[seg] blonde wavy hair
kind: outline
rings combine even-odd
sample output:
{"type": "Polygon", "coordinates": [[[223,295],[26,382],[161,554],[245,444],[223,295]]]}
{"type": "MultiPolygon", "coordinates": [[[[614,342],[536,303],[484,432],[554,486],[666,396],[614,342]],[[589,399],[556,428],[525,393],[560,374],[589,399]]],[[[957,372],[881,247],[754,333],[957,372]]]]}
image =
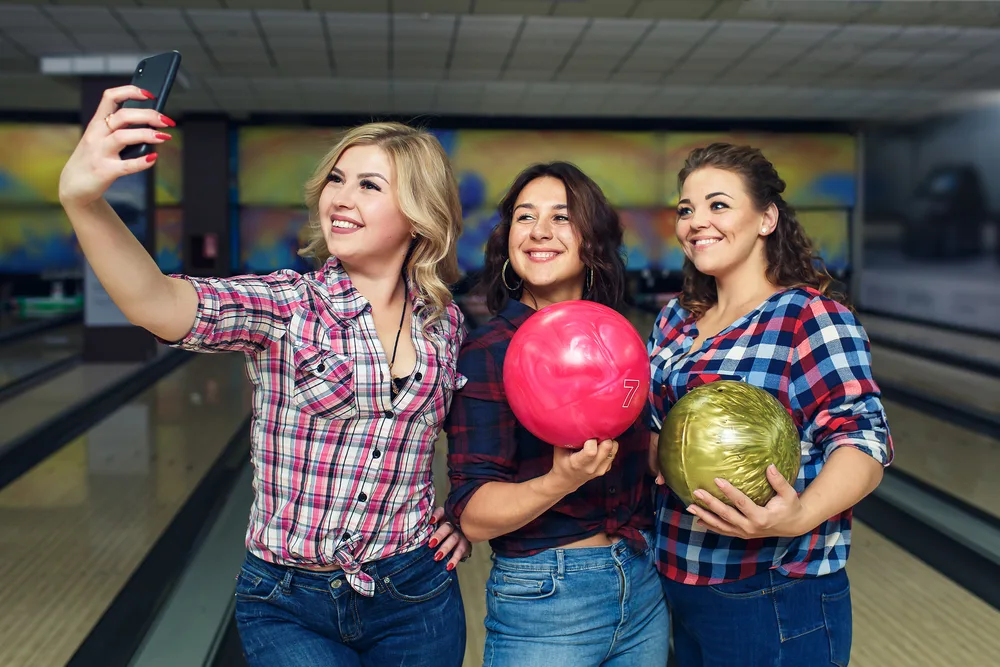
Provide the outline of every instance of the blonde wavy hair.
{"type": "Polygon", "coordinates": [[[438,140],[429,132],[398,123],[370,123],[348,130],[320,162],[314,174],[305,184],[305,200],[309,210],[307,244],[299,251],[299,255],[312,258],[322,265],[330,256],[318,208],[320,196],[328,181],[328,176],[341,155],[349,148],[360,145],[373,145],[383,149],[394,167],[397,201],[401,211],[411,223],[417,235],[405,269],[410,283],[424,299],[430,309],[428,324],[441,316],[453,299],[449,286],[458,280],[457,240],[462,231],[462,214],[457,184],[447,155],[438,140]]]}

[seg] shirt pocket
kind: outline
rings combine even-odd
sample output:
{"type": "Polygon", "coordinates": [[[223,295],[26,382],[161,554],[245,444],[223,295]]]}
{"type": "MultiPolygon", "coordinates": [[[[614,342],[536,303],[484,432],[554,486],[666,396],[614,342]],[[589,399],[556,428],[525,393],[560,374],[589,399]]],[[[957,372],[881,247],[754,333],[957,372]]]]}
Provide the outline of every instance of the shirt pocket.
{"type": "Polygon", "coordinates": [[[347,420],[357,415],[358,410],[354,386],[354,364],[351,358],[307,344],[297,344],[293,351],[294,375],[293,402],[304,413],[317,418],[331,420],[347,420]]]}

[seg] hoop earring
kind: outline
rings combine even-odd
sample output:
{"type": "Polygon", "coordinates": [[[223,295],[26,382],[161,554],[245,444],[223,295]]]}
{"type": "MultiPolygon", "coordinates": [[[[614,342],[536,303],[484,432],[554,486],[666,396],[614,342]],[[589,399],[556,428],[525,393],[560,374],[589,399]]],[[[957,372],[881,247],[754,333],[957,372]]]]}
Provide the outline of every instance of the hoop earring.
{"type": "Polygon", "coordinates": [[[523,283],[523,279],[520,280],[515,287],[511,287],[508,283],[506,276],[506,272],[510,262],[509,263],[509,257],[505,262],[502,269],[501,274],[502,279],[503,283],[507,289],[511,292],[515,292],[521,287],[523,283]]]}
{"type": "Polygon", "coordinates": [[[587,270],[587,274],[585,284],[585,294],[590,292],[593,288],[594,274],[592,268],[588,267],[587,270]]]}

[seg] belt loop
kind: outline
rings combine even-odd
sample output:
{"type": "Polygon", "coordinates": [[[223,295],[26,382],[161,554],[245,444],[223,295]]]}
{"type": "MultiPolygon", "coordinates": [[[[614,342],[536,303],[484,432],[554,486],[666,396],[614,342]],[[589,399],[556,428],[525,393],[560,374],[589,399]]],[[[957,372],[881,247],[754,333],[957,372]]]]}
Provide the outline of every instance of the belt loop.
{"type": "Polygon", "coordinates": [[[281,589],[284,593],[288,593],[290,590],[293,577],[293,568],[287,567],[284,576],[280,584],[281,589]]]}
{"type": "Polygon", "coordinates": [[[557,571],[557,578],[561,580],[565,577],[565,549],[556,549],[557,571]]]}

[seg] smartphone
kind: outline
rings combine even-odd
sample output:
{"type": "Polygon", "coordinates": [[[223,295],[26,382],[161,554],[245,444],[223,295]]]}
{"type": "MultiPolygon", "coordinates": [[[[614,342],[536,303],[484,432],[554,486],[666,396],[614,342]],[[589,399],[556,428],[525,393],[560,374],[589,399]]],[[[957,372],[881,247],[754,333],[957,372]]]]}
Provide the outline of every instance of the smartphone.
{"type": "MultiPolygon", "coordinates": [[[[131,79],[131,84],[148,91],[154,95],[156,99],[126,100],[120,108],[138,108],[153,109],[162,113],[181,62],[181,55],[177,50],[145,58],[138,63],[131,79]]],[[[120,153],[121,159],[131,159],[141,157],[153,151],[153,145],[143,143],[126,146],[120,153]]],[[[149,125],[135,125],[136,128],[147,128],[149,125]]]]}

